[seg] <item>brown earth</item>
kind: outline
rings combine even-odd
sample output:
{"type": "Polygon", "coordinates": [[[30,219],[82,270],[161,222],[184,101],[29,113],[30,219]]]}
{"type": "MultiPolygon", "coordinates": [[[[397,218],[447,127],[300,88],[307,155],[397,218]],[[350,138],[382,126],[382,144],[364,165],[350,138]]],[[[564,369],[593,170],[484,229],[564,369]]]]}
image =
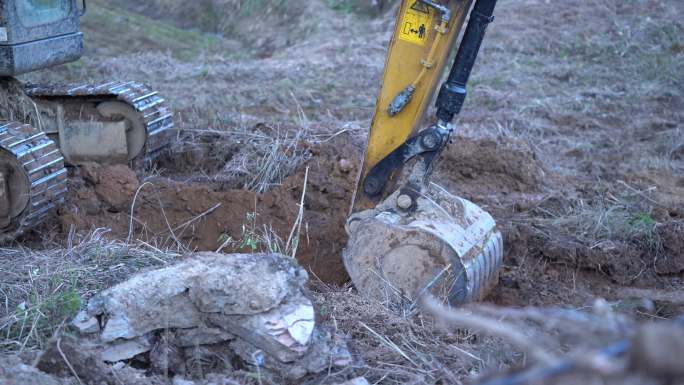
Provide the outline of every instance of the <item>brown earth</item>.
{"type": "Polygon", "coordinates": [[[241,189],[226,189],[207,183],[184,183],[178,178],[152,177],[141,183],[135,173],[124,165],[104,166],[92,165],[74,170],[74,177],[70,179],[71,194],[67,204],[59,211],[59,221],[63,232],[110,228],[114,237],[145,241],[162,248],[216,251],[229,237],[233,240],[222,249],[226,251],[270,247],[266,244],[270,238],[282,252],[297,219],[305,175],[307,179],[303,220],[297,253],[300,263],[325,282],[343,284],[348,278],[341,261],[341,251],[346,243],[345,223],[355,183],[360,154],[343,135],[329,142],[309,148],[313,158],[297,173],[288,178],[279,186],[263,194],[241,189]]]}
{"type": "MultiPolygon", "coordinates": [[[[74,171],[68,204],[60,210],[59,217],[62,232],[110,228],[112,237],[143,241],[161,249],[215,251],[223,245],[223,251],[284,250],[297,219],[305,174],[308,167],[306,196],[297,255],[299,262],[324,282],[341,285],[349,280],[341,261],[341,252],[348,240],[344,227],[356,179],[360,153],[352,138],[342,135],[328,142],[305,146],[310,158],[296,173],[268,192],[260,194],[244,189],[228,189],[218,182],[185,181],[182,173],[167,177],[155,176],[138,181],[138,176],[125,166],[88,166],[74,171]],[[132,221],[130,215],[132,202],[134,206],[132,221]]],[[[582,305],[598,296],[620,300],[624,299],[623,288],[637,287],[670,290],[684,271],[684,259],[681,253],[682,225],[676,220],[677,210],[653,215],[659,223],[646,233],[592,245],[590,237],[582,238],[539,213],[568,210],[574,198],[549,187],[550,183],[582,185],[577,180],[546,170],[533,148],[524,140],[509,138],[475,138],[457,137],[442,156],[433,179],[451,191],[474,201],[490,211],[503,229],[506,251],[505,262],[500,284],[487,299],[501,305],[553,305],[559,303],[582,305]]],[[[678,188],[676,184],[660,192],[676,202],[678,188]]],[[[679,310],[679,305],[661,303],[662,314],[670,314],[679,310]]],[[[590,196],[593,192],[589,185],[572,193],[590,196]]],[[[209,156],[206,148],[195,156],[199,159],[209,156]]]]}

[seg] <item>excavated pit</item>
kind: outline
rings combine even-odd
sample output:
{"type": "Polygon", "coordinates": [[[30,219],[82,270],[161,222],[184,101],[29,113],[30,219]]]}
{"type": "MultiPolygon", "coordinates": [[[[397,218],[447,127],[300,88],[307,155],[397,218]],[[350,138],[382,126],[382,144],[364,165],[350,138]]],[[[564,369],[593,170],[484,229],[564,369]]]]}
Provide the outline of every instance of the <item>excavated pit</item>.
{"type": "Polygon", "coordinates": [[[347,240],[344,227],[354,187],[360,155],[359,150],[343,139],[311,147],[313,158],[278,186],[263,194],[241,189],[224,189],[212,183],[186,183],[179,177],[154,177],[142,181],[126,166],[106,166],[90,165],[73,170],[68,201],[59,212],[59,223],[62,231],[87,231],[98,228],[110,228],[112,237],[143,241],[161,246],[173,248],[180,247],[200,251],[216,251],[224,244],[222,251],[254,251],[264,249],[285,248],[297,218],[306,174],[307,182],[304,211],[297,251],[297,257],[301,265],[326,282],[343,284],[348,278],[339,256],[347,240]]]}
{"type": "MultiPolygon", "coordinates": [[[[108,228],[111,237],[133,241],[141,240],[160,249],[235,252],[273,251],[291,253],[292,245],[286,250],[298,217],[305,176],[307,181],[303,215],[296,256],[302,266],[323,282],[341,285],[350,280],[340,257],[348,239],[344,228],[355,184],[361,152],[350,138],[342,136],[328,142],[307,146],[311,157],[279,185],[262,194],[244,189],[227,189],[219,183],[185,181],[182,173],[140,179],[126,166],[86,166],[73,170],[68,201],[59,211],[58,220],[63,233],[108,228]]],[[[444,153],[431,179],[454,194],[470,200],[492,214],[504,236],[504,265],[499,284],[485,300],[505,305],[573,303],[580,306],[597,295],[620,299],[628,295],[623,288],[633,286],[659,290],[668,288],[681,274],[684,265],[677,247],[681,226],[665,220],[652,231],[593,247],[592,239],[575,237],[571,228],[553,215],[566,215],[572,219],[575,213],[563,211],[576,202],[585,199],[589,202],[595,191],[589,186],[583,194],[591,198],[568,196],[549,187],[546,183],[563,183],[563,177],[545,169],[533,148],[523,141],[512,139],[478,139],[459,137],[444,153]]],[[[657,302],[665,315],[682,307],[675,301],[657,302]]]]}
{"type": "MultiPolygon", "coordinates": [[[[215,183],[184,182],[181,176],[164,177],[159,176],[141,180],[126,166],[106,166],[90,165],[73,170],[68,202],[59,212],[59,222],[62,232],[92,230],[98,228],[109,228],[113,237],[130,240],[141,240],[161,248],[184,248],[200,251],[216,251],[224,245],[223,252],[266,250],[283,252],[297,219],[305,176],[307,180],[303,218],[296,256],[300,264],[326,283],[343,284],[349,279],[340,257],[348,239],[344,229],[356,180],[361,153],[350,138],[342,136],[325,143],[308,147],[312,157],[280,185],[262,194],[242,189],[226,189],[215,183]]],[[[456,193],[467,191],[469,196],[484,196],[503,188],[507,191],[538,191],[543,171],[532,150],[518,143],[497,143],[487,139],[460,138],[446,152],[433,179],[456,193]]]]}

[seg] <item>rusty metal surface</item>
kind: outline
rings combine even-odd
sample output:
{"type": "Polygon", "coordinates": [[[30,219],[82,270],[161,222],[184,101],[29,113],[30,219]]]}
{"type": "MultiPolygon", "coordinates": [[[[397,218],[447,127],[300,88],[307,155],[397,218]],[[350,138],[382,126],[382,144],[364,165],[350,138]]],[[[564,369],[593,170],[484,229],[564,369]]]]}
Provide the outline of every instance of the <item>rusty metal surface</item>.
{"type": "Polygon", "coordinates": [[[15,159],[22,170],[18,170],[26,180],[26,185],[30,186],[29,197],[26,206],[19,214],[12,218],[11,223],[4,228],[0,229],[0,243],[11,241],[27,230],[42,222],[48,212],[62,202],[67,189],[67,175],[62,155],[54,142],[47,137],[44,133],[29,125],[16,122],[1,122],[0,127],[0,151],[4,151],[6,155],[15,159]]]}
{"type": "MultiPolygon", "coordinates": [[[[143,83],[133,81],[125,82],[114,81],[100,84],[26,84],[26,93],[38,102],[42,99],[50,101],[62,101],[70,98],[82,100],[86,102],[96,102],[115,99],[126,103],[135,109],[140,115],[145,125],[147,133],[144,155],[144,161],[151,161],[165,148],[170,144],[176,134],[173,121],[173,115],[164,98],[143,83]]],[[[141,159],[135,159],[136,163],[141,159]]]]}

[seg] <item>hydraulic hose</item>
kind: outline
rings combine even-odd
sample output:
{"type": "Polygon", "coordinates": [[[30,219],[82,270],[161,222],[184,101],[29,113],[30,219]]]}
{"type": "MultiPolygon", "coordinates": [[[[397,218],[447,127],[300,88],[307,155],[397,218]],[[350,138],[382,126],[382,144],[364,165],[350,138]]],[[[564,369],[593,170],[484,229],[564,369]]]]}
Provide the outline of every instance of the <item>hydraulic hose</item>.
{"type": "Polygon", "coordinates": [[[476,0],[470,15],[470,19],[459,48],[453,65],[447,79],[441,88],[436,102],[438,119],[443,123],[448,123],[452,121],[454,116],[460,113],[467,94],[466,86],[486,32],[487,25],[494,20],[493,12],[498,0],[476,0]]]}

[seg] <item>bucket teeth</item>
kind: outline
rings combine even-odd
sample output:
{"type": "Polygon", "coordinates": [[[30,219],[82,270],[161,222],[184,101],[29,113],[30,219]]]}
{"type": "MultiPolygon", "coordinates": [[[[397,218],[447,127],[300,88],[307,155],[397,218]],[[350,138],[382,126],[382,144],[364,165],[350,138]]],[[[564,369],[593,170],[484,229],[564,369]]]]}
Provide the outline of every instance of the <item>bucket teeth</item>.
{"type": "Polygon", "coordinates": [[[64,161],[55,143],[47,137],[44,133],[29,125],[16,122],[8,122],[0,125],[0,148],[5,154],[15,161],[15,171],[18,177],[27,179],[21,184],[26,186],[27,191],[20,193],[29,195],[25,208],[17,215],[12,218],[9,225],[4,228],[0,229],[0,243],[9,242],[43,221],[50,211],[63,202],[67,187],[67,173],[64,165],[64,161]]]}

